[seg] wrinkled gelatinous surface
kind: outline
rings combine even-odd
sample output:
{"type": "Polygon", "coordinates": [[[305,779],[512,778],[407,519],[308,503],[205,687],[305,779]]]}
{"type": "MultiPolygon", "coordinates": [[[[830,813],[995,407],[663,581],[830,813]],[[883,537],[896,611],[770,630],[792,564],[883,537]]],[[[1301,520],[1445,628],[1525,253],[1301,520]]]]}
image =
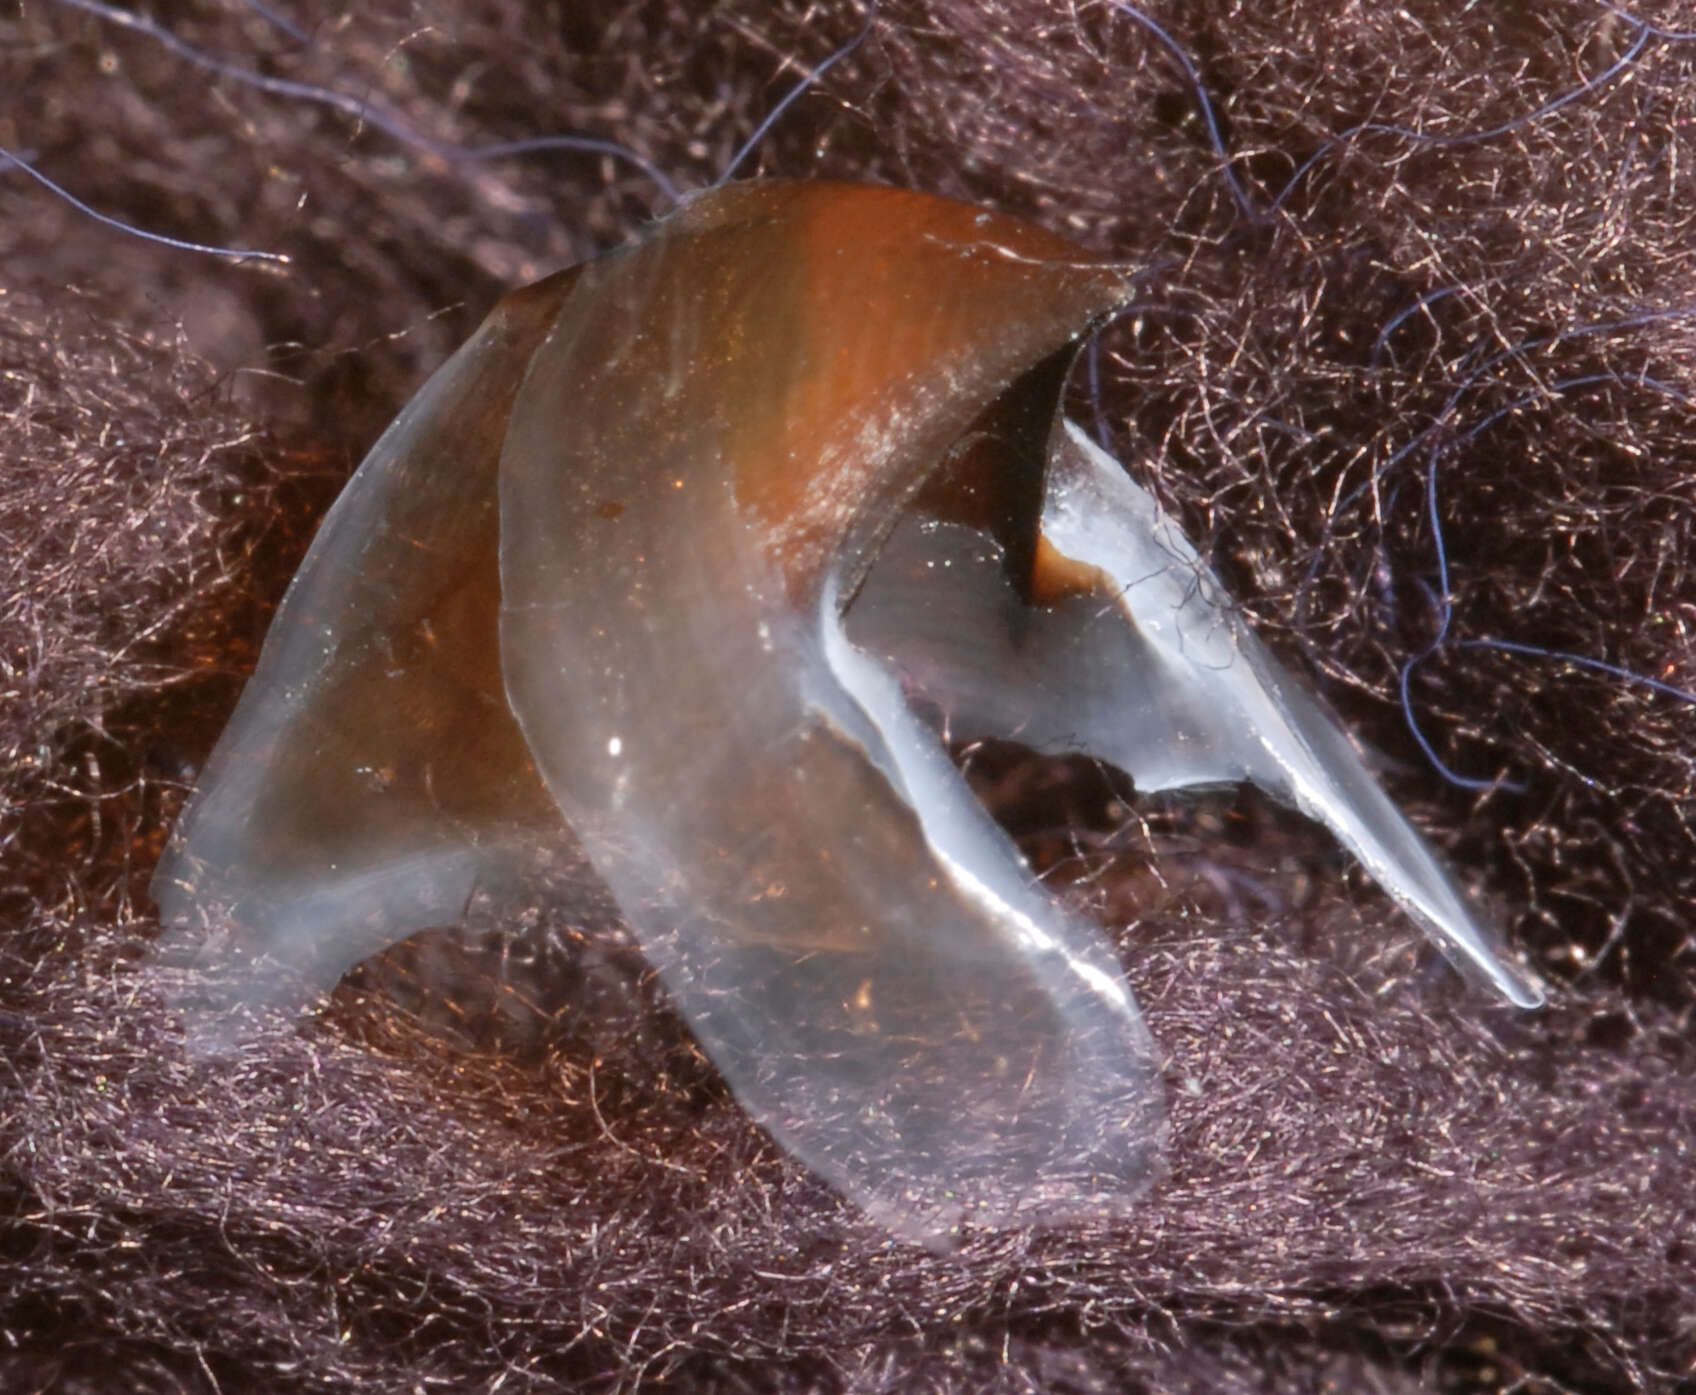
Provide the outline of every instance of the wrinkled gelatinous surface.
{"type": "Polygon", "coordinates": [[[1430,931],[1515,1002],[1532,996],[1496,959],[1424,846],[1368,780],[1346,737],[1272,666],[1149,499],[1074,431],[1054,427],[1058,395],[1079,334],[1126,296],[1126,275],[1021,222],[898,190],[757,182],[706,194],[634,246],[510,296],[385,433],[326,520],[153,884],[170,944],[202,952],[220,933],[325,985],[362,957],[418,929],[455,923],[474,888],[510,882],[551,853],[579,850],[614,897],[684,1016],[743,1103],[783,1145],[898,1232],[934,1242],[963,1222],[996,1225],[1122,1210],[1158,1171],[1162,1132],[1157,1056],[1103,935],[1040,888],[907,701],[913,687],[951,707],[954,724],[1119,763],[1146,789],[1249,778],[1327,822],[1430,931]]]}

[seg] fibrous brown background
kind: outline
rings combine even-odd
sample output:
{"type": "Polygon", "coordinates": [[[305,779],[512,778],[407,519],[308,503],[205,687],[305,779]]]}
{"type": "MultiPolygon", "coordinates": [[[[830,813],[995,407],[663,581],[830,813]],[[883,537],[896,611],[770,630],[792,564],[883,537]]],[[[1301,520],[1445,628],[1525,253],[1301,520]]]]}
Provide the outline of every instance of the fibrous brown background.
{"type": "Polygon", "coordinates": [[[1601,3],[1169,3],[1152,7],[1212,100],[1228,173],[1180,60],[1143,23],[1101,0],[649,3],[181,4],[148,10],[152,33],[54,0],[29,0],[0,24],[0,140],[99,210],[158,232],[291,258],[237,263],[142,242],[92,221],[11,168],[0,188],[0,1389],[77,1391],[703,1388],[707,1390],[1666,1391],[1696,1375],[1696,836],[1696,576],[1696,13],[1601,3]],[[740,172],[884,179],[1013,209],[1150,268],[1144,304],[1104,336],[1075,403],[1180,513],[1268,635],[1384,757],[1384,776],[1552,987],[1550,1008],[1524,1017],[1469,997],[1322,841],[1250,804],[1118,816],[1089,772],[982,759],[974,769],[1040,869],[1108,917],[1168,1065],[1173,1172],[1129,1223],[977,1238],[947,1257],[893,1244],[783,1157],[738,1111],[623,944],[525,914],[474,938],[431,937],[357,974],[312,1021],[261,1020],[233,1058],[192,1057],[146,978],[151,864],[323,507],[384,422],[505,288],[606,248],[718,173],[784,92],[866,30],[785,112],[740,172]],[[474,159],[478,146],[559,133],[613,143],[631,154],[558,149],[474,159]]]}

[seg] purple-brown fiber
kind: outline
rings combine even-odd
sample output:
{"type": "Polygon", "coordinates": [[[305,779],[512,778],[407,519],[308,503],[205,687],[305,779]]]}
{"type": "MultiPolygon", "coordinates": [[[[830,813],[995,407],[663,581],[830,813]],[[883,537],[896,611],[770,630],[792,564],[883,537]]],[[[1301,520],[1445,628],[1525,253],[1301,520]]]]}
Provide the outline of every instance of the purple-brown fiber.
{"type": "MultiPolygon", "coordinates": [[[[977,752],[970,769],[1038,865],[1109,922],[1172,1074],[1173,1177],[1127,1218],[1044,1237],[986,1237],[946,1260],[890,1244],[761,1137],[650,991],[642,960],[515,906],[516,935],[429,936],[364,968],[319,1023],[277,1022],[217,1067],[194,1067],[129,970],[154,934],[145,888],[162,837],[252,667],[264,625],[334,490],[408,396],[511,287],[619,243],[665,205],[632,165],[560,155],[479,165],[438,163],[339,117],[206,77],[135,33],[33,2],[6,19],[7,140],[100,209],[206,242],[287,251],[286,277],[179,258],[96,229],[9,173],[1,179],[5,586],[0,592],[0,806],[4,955],[0,968],[0,1386],[72,1392],[230,1390],[584,1389],[1294,1392],[1680,1389],[1692,1370],[1693,854],[1689,709],[1664,694],[1547,655],[1570,653],[1692,688],[1691,324],[1692,48],[1640,32],[1631,7],[1217,2],[1149,7],[1202,72],[1240,178],[1260,210],[1320,151],[1277,214],[1250,228],[1229,195],[1181,70],[1145,32],[1106,6],[1012,0],[886,0],[867,42],[790,109],[756,157],[765,173],[899,182],[1023,214],[1098,249],[1168,267],[1104,343],[1083,415],[1161,495],[1272,639],[1387,757],[1384,777],[1555,989],[1546,1013],[1490,1016],[1420,960],[1393,907],[1252,806],[1208,812],[1233,838],[1208,852],[1169,810],[1115,822],[1089,770],[977,752]],[[1432,637],[1440,599],[1454,623],[1411,680],[1413,714],[1451,771],[1515,783],[1483,794],[1446,783],[1409,734],[1398,672],[1432,637]],[[1440,147],[1358,123],[1465,136],[1533,112],[1629,57],[1622,74],[1504,135],[1440,147]],[[1439,586],[1424,487],[1433,452],[1449,587],[1439,586]]],[[[864,8],[773,0],[321,4],[272,0],[312,42],[299,45],[245,4],[152,8],[187,39],[243,63],[373,96],[463,146],[563,129],[621,139],[686,186],[707,184],[781,91],[862,29],[864,8]]],[[[1666,30],[1696,27],[1667,4],[1640,12],[1666,30]]]]}

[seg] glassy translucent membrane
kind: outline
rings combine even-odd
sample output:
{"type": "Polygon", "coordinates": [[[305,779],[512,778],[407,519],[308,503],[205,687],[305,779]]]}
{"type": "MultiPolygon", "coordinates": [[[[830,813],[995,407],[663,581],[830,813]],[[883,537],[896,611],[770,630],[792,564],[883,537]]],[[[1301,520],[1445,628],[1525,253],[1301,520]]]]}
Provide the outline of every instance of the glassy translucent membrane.
{"type": "Polygon", "coordinates": [[[1140,793],[1247,781],[1325,825],[1468,978],[1522,1008],[1543,1003],[1541,991],[1501,953],[1496,936],[1478,921],[1424,840],[1385,796],[1342,728],[1278,664],[1244,624],[1173,519],[1072,421],[1062,420],[1053,432],[1042,518],[1037,580],[1049,603],[1032,606],[1008,584],[998,544],[973,528],[916,514],[902,518],[849,615],[849,634],[943,712],[953,740],[1012,739],[1043,753],[1089,754],[1128,773],[1140,793]]]}
{"type": "Polygon", "coordinates": [[[1101,930],[1043,892],[908,701],[917,688],[985,732],[1112,760],[1148,789],[1249,778],[1328,822],[1428,929],[1516,1002],[1536,997],[1500,963],[1417,837],[1377,792],[1344,735],[1273,668],[1147,495],[1055,415],[1077,338],[1128,295],[1128,276],[1030,224],[889,188],[771,181],[705,194],[633,246],[510,296],[385,432],[324,523],[153,883],[169,949],[201,962],[250,955],[250,996],[275,1000],[289,981],[328,985],[352,964],[414,930],[455,924],[475,889],[517,885],[539,862],[581,854],[613,897],[688,1023],[743,1104],[791,1152],[899,1234],[939,1244],[963,1224],[1002,1226],[1122,1211],[1159,1170],[1163,1127],[1157,1054],[1101,930]]]}

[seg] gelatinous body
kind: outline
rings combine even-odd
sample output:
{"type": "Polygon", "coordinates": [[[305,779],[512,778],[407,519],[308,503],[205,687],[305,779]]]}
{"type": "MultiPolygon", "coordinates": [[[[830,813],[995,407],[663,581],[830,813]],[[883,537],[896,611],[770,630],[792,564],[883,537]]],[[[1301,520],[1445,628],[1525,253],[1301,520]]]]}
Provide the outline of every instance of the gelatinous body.
{"type": "Polygon", "coordinates": [[[1042,891],[907,700],[925,689],[964,727],[1111,760],[1147,789],[1249,779],[1326,822],[1447,949],[1516,1002],[1535,996],[1502,963],[1418,838],[1371,783],[1345,736],[1272,665],[1151,500],[1056,412],[1076,340],[1127,296],[1127,275],[1037,228],[940,199],[855,185],[751,183],[704,195],[634,246],[510,296],[386,432],[324,524],[154,884],[164,921],[181,944],[215,932],[328,980],[397,937],[457,920],[472,891],[574,846],[610,891],[694,1032],[751,1113],[796,1155],[900,1233],[934,1240],[964,1222],[999,1225],[1121,1210],[1158,1170],[1162,1132],[1157,1054],[1100,931],[1042,891]]]}

